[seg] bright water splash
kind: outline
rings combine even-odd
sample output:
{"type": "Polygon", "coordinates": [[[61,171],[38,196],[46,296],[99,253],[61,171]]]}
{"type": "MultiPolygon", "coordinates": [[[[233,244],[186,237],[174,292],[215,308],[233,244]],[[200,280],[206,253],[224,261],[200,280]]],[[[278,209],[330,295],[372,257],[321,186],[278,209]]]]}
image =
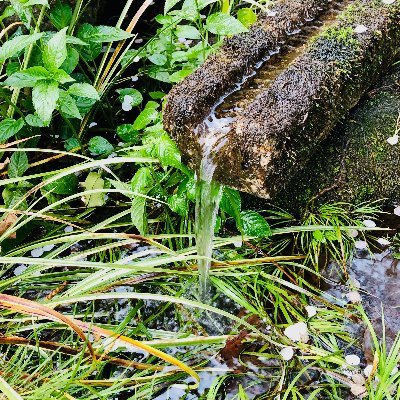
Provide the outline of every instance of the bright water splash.
{"type": "Polygon", "coordinates": [[[223,187],[212,179],[216,168],[214,160],[214,156],[226,142],[225,136],[229,131],[232,118],[222,118],[218,119],[213,115],[207,119],[198,127],[196,132],[199,136],[199,141],[202,147],[202,159],[199,168],[197,172],[195,222],[196,243],[198,259],[199,281],[199,292],[201,300],[207,300],[209,292],[209,271],[211,262],[215,224],[222,195],[223,187]]]}

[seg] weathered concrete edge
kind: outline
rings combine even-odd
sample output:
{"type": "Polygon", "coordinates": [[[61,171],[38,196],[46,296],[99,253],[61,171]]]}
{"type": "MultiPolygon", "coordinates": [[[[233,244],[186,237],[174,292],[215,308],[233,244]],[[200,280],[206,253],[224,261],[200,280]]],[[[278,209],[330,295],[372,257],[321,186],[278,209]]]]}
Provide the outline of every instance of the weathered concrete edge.
{"type": "Polygon", "coordinates": [[[344,38],[330,38],[324,32],[303,56],[302,56],[276,79],[273,84],[242,112],[234,129],[234,134],[230,134],[230,143],[225,149],[225,154],[220,154],[215,178],[221,182],[261,197],[268,198],[275,195],[295,172],[304,166],[318,143],[326,137],[336,124],[359,100],[364,93],[391,64],[400,48],[400,7],[398,3],[391,6],[385,5],[380,1],[359,0],[357,7],[352,6],[352,12],[345,12],[341,22],[335,29],[339,32],[349,26],[364,25],[370,29],[361,35],[351,35],[359,42],[357,47],[347,46],[340,41],[344,38]],[[330,52],[331,47],[339,53],[330,52]]]}
{"type": "MultiPolygon", "coordinates": [[[[290,33],[305,24],[307,20],[316,18],[330,2],[329,0],[282,0],[274,8],[275,16],[269,16],[263,12],[259,17],[257,22],[250,28],[249,32],[226,39],[224,43],[217,53],[209,57],[201,67],[171,90],[167,97],[167,101],[164,111],[164,126],[180,144],[181,138],[185,142],[187,133],[192,131],[209,113],[218,100],[246,76],[254,66],[275,50],[287,40],[290,33]]],[[[188,144],[182,143],[184,147],[188,144]]]]}

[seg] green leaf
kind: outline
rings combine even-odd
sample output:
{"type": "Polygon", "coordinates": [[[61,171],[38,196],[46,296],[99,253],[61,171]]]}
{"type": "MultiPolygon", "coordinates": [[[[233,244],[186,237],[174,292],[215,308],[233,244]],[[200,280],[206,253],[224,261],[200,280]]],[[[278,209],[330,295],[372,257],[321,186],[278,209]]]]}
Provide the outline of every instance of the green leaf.
{"type": "Polygon", "coordinates": [[[166,93],[160,91],[156,91],[154,92],[149,92],[149,96],[153,99],[155,100],[164,98],[166,95],[166,93]]]}
{"type": "Polygon", "coordinates": [[[242,8],[238,10],[237,15],[237,19],[247,28],[248,28],[254,23],[257,21],[257,16],[251,8],[242,8]]]}
{"type": "Polygon", "coordinates": [[[45,125],[43,121],[36,115],[32,114],[28,114],[25,118],[26,123],[31,126],[36,127],[44,127],[45,125]]]}
{"type": "Polygon", "coordinates": [[[53,112],[56,108],[59,95],[59,91],[57,82],[52,81],[40,81],[32,88],[32,101],[36,112],[40,119],[47,125],[49,124],[53,112]]]}
{"type": "Polygon", "coordinates": [[[76,193],[77,191],[79,181],[76,175],[72,173],[46,185],[43,187],[46,191],[50,191],[54,194],[63,195],[71,195],[76,193]]]}
{"type": "Polygon", "coordinates": [[[75,81],[75,79],[73,78],[62,69],[56,69],[50,73],[51,78],[55,80],[61,84],[65,84],[66,83],[75,81]]]}
{"type": "Polygon", "coordinates": [[[65,139],[64,146],[65,150],[70,151],[73,149],[80,148],[81,146],[81,145],[78,139],[74,137],[71,137],[66,140],[65,139]]]}
{"type": "Polygon", "coordinates": [[[35,33],[37,34],[25,35],[20,35],[6,41],[0,48],[0,64],[5,62],[7,59],[12,57],[17,54],[22,50],[30,45],[35,42],[43,36],[43,33],[35,33]]]}
{"type": "Polygon", "coordinates": [[[181,156],[179,151],[174,141],[165,133],[162,133],[153,143],[154,147],[151,153],[152,156],[157,157],[160,161],[162,166],[165,167],[170,166],[175,167],[179,169],[181,168],[181,156]]]}
{"type": "Polygon", "coordinates": [[[88,145],[88,150],[89,148],[90,153],[97,155],[102,155],[109,154],[115,149],[112,145],[108,140],[103,137],[99,136],[94,136],[96,137],[91,138],[88,145]]]}
{"type": "Polygon", "coordinates": [[[8,168],[8,172],[9,178],[16,178],[22,176],[26,170],[27,170],[29,165],[28,158],[25,152],[16,152],[11,156],[10,163],[8,168]]]}
{"type": "Polygon", "coordinates": [[[242,23],[235,18],[229,15],[222,13],[214,13],[207,17],[206,24],[206,29],[214,34],[221,35],[233,35],[249,31],[242,23]]]}
{"type": "Polygon", "coordinates": [[[109,26],[99,25],[101,26],[94,26],[90,33],[89,37],[84,41],[88,42],[101,43],[107,43],[115,41],[119,41],[127,39],[133,37],[133,35],[121,29],[115,27],[109,26]]]}
{"type": "Polygon", "coordinates": [[[257,238],[269,237],[271,234],[271,230],[269,225],[264,218],[258,213],[254,211],[243,211],[241,214],[242,225],[243,227],[243,232],[245,235],[259,237],[257,238]]]}
{"type": "Polygon", "coordinates": [[[181,195],[177,194],[174,194],[168,198],[168,205],[172,211],[184,217],[187,215],[188,211],[188,204],[186,196],[181,195]]]}
{"type": "Polygon", "coordinates": [[[67,57],[66,36],[66,32],[68,28],[64,28],[52,36],[50,40],[45,44],[43,51],[43,62],[46,68],[50,70],[53,69],[58,69],[63,63],[67,57]]]}
{"type": "MultiPolygon", "coordinates": [[[[87,177],[85,181],[81,184],[87,191],[89,190],[104,189],[104,185],[105,181],[101,177],[101,175],[95,172],[90,172],[87,177]]],[[[85,205],[89,208],[94,207],[99,207],[105,205],[104,192],[99,192],[101,193],[84,194],[84,201],[85,205]]]]}
{"type": "Polygon", "coordinates": [[[5,7],[3,12],[0,16],[0,22],[4,21],[3,20],[12,16],[15,15],[15,11],[13,7],[10,4],[9,6],[5,7]]]}
{"type": "Polygon", "coordinates": [[[71,47],[67,47],[67,57],[64,61],[60,68],[64,70],[67,74],[71,74],[75,69],[77,66],[79,62],[79,53],[75,48],[71,47]]]}
{"type": "Polygon", "coordinates": [[[0,143],[3,143],[16,134],[21,130],[24,125],[24,122],[22,118],[21,118],[17,120],[9,118],[7,118],[0,121],[0,143]]]}
{"type": "Polygon", "coordinates": [[[3,82],[4,85],[18,88],[31,87],[35,86],[38,81],[47,79],[50,77],[50,73],[44,67],[40,66],[34,66],[22,71],[17,72],[13,74],[3,82]]]}
{"type": "Polygon", "coordinates": [[[96,89],[91,85],[87,83],[76,83],[71,85],[68,89],[68,93],[75,96],[88,98],[97,100],[101,100],[100,99],[99,95],[96,89]]]}
{"type": "Polygon", "coordinates": [[[129,124],[124,124],[117,127],[117,135],[126,143],[137,144],[139,141],[139,131],[133,129],[133,125],[129,124]]]}
{"type": "Polygon", "coordinates": [[[178,38],[193,39],[200,39],[201,35],[197,28],[193,26],[189,25],[177,25],[175,33],[178,38]]]}
{"type": "Polygon", "coordinates": [[[189,75],[194,71],[191,69],[185,68],[187,69],[182,69],[170,75],[170,82],[175,83],[179,82],[189,75]]]}
{"type": "Polygon", "coordinates": [[[58,1],[51,11],[49,18],[52,24],[59,30],[69,25],[72,19],[72,9],[69,4],[62,3],[58,1]]]}
{"type": "Polygon", "coordinates": [[[166,0],[164,6],[164,14],[166,14],[176,5],[183,0],[166,0]]]}
{"type": "Polygon", "coordinates": [[[220,209],[226,213],[230,216],[234,218],[239,231],[242,231],[241,208],[241,199],[240,192],[230,188],[226,187],[223,189],[223,193],[220,204],[220,209]]]}
{"type": "Polygon", "coordinates": [[[154,180],[153,178],[151,169],[148,167],[141,167],[135,174],[132,179],[131,182],[131,188],[133,192],[143,194],[147,194],[154,184],[154,180]]]}
{"type": "Polygon", "coordinates": [[[77,33],[77,37],[88,44],[88,46],[84,46],[79,49],[81,56],[87,61],[91,61],[95,59],[101,52],[102,48],[102,44],[92,41],[91,38],[92,34],[94,34],[94,28],[91,24],[85,23],[80,26],[77,33]]]}
{"type": "Polygon", "coordinates": [[[165,65],[167,62],[167,58],[164,54],[160,54],[156,53],[155,54],[151,54],[148,58],[152,63],[156,65],[161,66],[165,65]]]}
{"type": "Polygon", "coordinates": [[[117,91],[119,95],[119,99],[123,104],[124,100],[124,97],[127,95],[131,97],[132,98],[131,102],[132,108],[141,104],[143,100],[143,96],[142,95],[137,89],[131,88],[123,88],[125,89],[121,89],[117,90],[117,91]]]}
{"type": "Polygon", "coordinates": [[[159,106],[159,104],[155,102],[151,101],[149,101],[146,105],[142,112],[141,112],[135,120],[133,124],[133,129],[138,130],[140,130],[144,128],[157,119],[160,113],[156,110],[159,106]]]}
{"type": "Polygon", "coordinates": [[[138,230],[141,235],[145,235],[147,231],[147,227],[148,223],[147,224],[146,203],[146,199],[142,197],[137,196],[132,200],[131,211],[131,219],[133,224],[138,230]]]}
{"type": "Polygon", "coordinates": [[[82,117],[77,106],[75,101],[66,91],[62,90],[59,91],[58,109],[62,115],[68,118],[73,118],[82,119],[82,117]]]}

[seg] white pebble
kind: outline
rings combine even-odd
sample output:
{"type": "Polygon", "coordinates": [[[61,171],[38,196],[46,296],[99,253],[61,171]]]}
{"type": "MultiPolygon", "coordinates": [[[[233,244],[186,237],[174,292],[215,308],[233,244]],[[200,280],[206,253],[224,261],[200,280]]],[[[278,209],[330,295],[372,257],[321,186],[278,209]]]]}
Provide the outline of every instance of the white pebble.
{"type": "Polygon", "coordinates": [[[54,244],[51,244],[43,246],[43,250],[47,252],[52,250],[55,246],[54,244]]]}
{"type": "Polygon", "coordinates": [[[365,383],[365,379],[363,375],[359,373],[355,373],[357,374],[352,375],[352,379],[355,384],[364,385],[365,383]]]}
{"type": "Polygon", "coordinates": [[[350,389],[351,393],[355,396],[359,396],[365,394],[367,390],[365,386],[358,384],[350,384],[350,389]]]}
{"type": "Polygon", "coordinates": [[[74,230],[73,226],[68,226],[66,227],[65,227],[64,231],[67,233],[72,232],[74,230]]]}
{"type": "Polygon", "coordinates": [[[92,122],[89,124],[89,128],[90,128],[94,127],[98,125],[96,122],[92,122]]]}
{"type": "Polygon", "coordinates": [[[358,230],[352,229],[348,231],[349,236],[354,238],[358,236],[359,232],[357,231],[358,230]]]}
{"type": "Polygon", "coordinates": [[[366,219],[368,220],[364,220],[363,223],[365,226],[371,228],[376,227],[376,223],[372,220],[366,219]]]}
{"type": "Polygon", "coordinates": [[[368,377],[372,374],[373,370],[374,369],[372,364],[368,364],[364,369],[364,374],[367,378],[368,377]]]}
{"type": "Polygon", "coordinates": [[[388,143],[391,145],[395,145],[397,144],[399,140],[399,136],[396,134],[391,137],[390,136],[387,140],[387,144],[388,143]]]}
{"type": "Polygon", "coordinates": [[[135,63],[140,61],[140,57],[138,56],[137,56],[133,58],[132,62],[136,62],[135,63]]]}
{"type": "Polygon", "coordinates": [[[345,358],[346,363],[352,366],[356,366],[359,365],[361,360],[360,360],[359,356],[358,356],[354,354],[350,354],[352,355],[347,355],[345,358]]]}
{"type": "Polygon", "coordinates": [[[122,110],[127,112],[132,110],[133,107],[132,106],[131,102],[125,102],[125,100],[122,104],[122,110]]]}
{"type": "Polygon", "coordinates": [[[21,264],[17,266],[14,270],[14,275],[17,276],[21,275],[27,268],[27,266],[23,264],[21,264]]]}
{"type": "Polygon", "coordinates": [[[398,216],[400,216],[400,206],[397,206],[394,210],[394,214],[398,216]]]}
{"type": "Polygon", "coordinates": [[[134,41],[136,44],[139,44],[143,42],[143,38],[139,38],[134,41]]]}
{"type": "Polygon", "coordinates": [[[31,251],[31,256],[35,258],[38,258],[42,256],[44,252],[43,248],[39,247],[41,248],[37,248],[31,251]]]}
{"type": "Polygon", "coordinates": [[[309,318],[310,318],[316,315],[317,313],[317,309],[313,306],[306,306],[305,308],[309,318]]]}
{"type": "Polygon", "coordinates": [[[284,330],[284,334],[290,339],[295,342],[298,342],[307,343],[309,339],[308,330],[307,325],[303,322],[299,322],[297,323],[289,326],[284,330]]]}
{"type": "Polygon", "coordinates": [[[359,240],[355,242],[355,247],[360,250],[362,250],[368,248],[368,246],[367,242],[362,240],[359,240]]]}
{"type": "Polygon", "coordinates": [[[358,24],[354,30],[354,32],[358,34],[364,33],[369,29],[364,25],[360,24],[359,26],[358,24]]]}
{"type": "Polygon", "coordinates": [[[360,303],[362,299],[361,300],[361,296],[358,291],[352,291],[350,292],[349,292],[345,295],[349,302],[354,303],[352,304],[360,303]]]}
{"type": "Polygon", "coordinates": [[[139,76],[135,75],[131,77],[131,80],[134,82],[138,81],[138,77],[139,76]]]}
{"type": "Polygon", "coordinates": [[[390,375],[392,376],[398,373],[399,369],[396,365],[391,372],[390,375]]]}
{"type": "Polygon", "coordinates": [[[293,347],[289,346],[288,346],[281,349],[280,354],[283,359],[283,360],[288,361],[292,359],[294,355],[294,352],[293,347]]]}
{"type": "Polygon", "coordinates": [[[386,246],[390,245],[390,241],[384,238],[378,238],[377,242],[382,246],[386,246]]]}
{"type": "Polygon", "coordinates": [[[382,0],[383,3],[388,5],[393,4],[394,4],[396,0],[382,0]]]}

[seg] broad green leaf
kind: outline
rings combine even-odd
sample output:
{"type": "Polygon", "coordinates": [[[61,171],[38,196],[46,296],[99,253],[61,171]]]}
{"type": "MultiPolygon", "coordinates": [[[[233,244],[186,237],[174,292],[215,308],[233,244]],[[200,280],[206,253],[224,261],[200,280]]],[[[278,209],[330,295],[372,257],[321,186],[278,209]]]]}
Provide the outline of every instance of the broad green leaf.
{"type": "Polygon", "coordinates": [[[264,218],[258,213],[254,211],[243,211],[241,214],[242,225],[244,234],[250,236],[254,236],[259,238],[268,237],[271,235],[271,230],[269,225],[264,218]]]}
{"type": "Polygon", "coordinates": [[[45,191],[50,191],[54,194],[63,195],[71,195],[76,193],[78,188],[78,182],[79,184],[78,177],[73,173],[72,173],[44,186],[45,191]]]}
{"type": "Polygon", "coordinates": [[[119,41],[131,38],[133,35],[121,29],[115,27],[109,26],[99,25],[101,26],[94,26],[90,33],[89,37],[84,41],[89,42],[91,41],[97,43],[107,43],[115,41],[119,41]]]}
{"type": "Polygon", "coordinates": [[[178,188],[178,194],[185,195],[190,201],[195,202],[196,198],[196,183],[195,179],[193,175],[191,175],[184,179],[178,188]]]}
{"type": "Polygon", "coordinates": [[[133,129],[133,125],[129,124],[124,124],[117,127],[117,134],[125,143],[136,144],[139,142],[139,131],[133,129]]]}
{"type": "Polygon", "coordinates": [[[193,71],[192,69],[182,69],[170,75],[170,82],[175,83],[177,83],[184,79],[186,77],[190,75],[193,71]]]}
{"type": "Polygon", "coordinates": [[[55,70],[50,72],[50,77],[55,80],[61,84],[65,84],[66,83],[75,81],[76,80],[69,75],[62,69],[57,69],[55,70]]]}
{"type": "Polygon", "coordinates": [[[28,114],[25,118],[26,123],[31,126],[36,127],[44,127],[45,125],[43,121],[36,115],[32,114],[28,114]]]}
{"type": "Polygon", "coordinates": [[[181,168],[181,156],[179,151],[175,143],[166,133],[162,133],[154,140],[153,144],[154,146],[151,155],[159,159],[163,167],[172,166],[172,167],[181,168]]]}
{"type": "Polygon", "coordinates": [[[147,224],[146,203],[146,199],[142,197],[137,196],[132,200],[131,211],[131,219],[133,224],[138,230],[141,235],[145,235],[147,231],[147,227],[148,223],[147,224]]]}
{"type": "Polygon", "coordinates": [[[101,53],[102,45],[103,44],[92,41],[91,38],[92,34],[94,34],[94,28],[92,24],[85,23],[80,26],[77,33],[77,37],[88,44],[88,46],[84,46],[78,50],[82,57],[87,61],[92,61],[101,53]]]}
{"type": "Polygon", "coordinates": [[[32,88],[32,101],[36,112],[40,119],[47,125],[49,124],[53,112],[56,108],[59,95],[59,91],[58,84],[53,81],[40,81],[32,88]]]}
{"type": "Polygon", "coordinates": [[[50,70],[53,69],[58,69],[63,63],[67,57],[66,36],[66,32],[68,28],[64,28],[52,36],[50,40],[45,44],[43,51],[43,62],[46,68],[50,70]]]}
{"type": "Polygon", "coordinates": [[[100,99],[99,95],[96,89],[91,85],[87,83],[76,83],[71,85],[68,89],[68,93],[75,96],[88,98],[97,100],[101,100],[100,99]]]}
{"type": "Polygon", "coordinates": [[[35,34],[27,35],[23,35],[17,36],[11,39],[6,41],[0,48],[0,63],[4,63],[7,59],[12,57],[17,54],[22,50],[30,45],[35,42],[43,36],[43,33],[37,33],[35,34]]]}
{"type": "Polygon", "coordinates": [[[62,115],[68,118],[73,118],[82,119],[82,117],[77,106],[75,101],[66,91],[62,90],[59,91],[58,109],[62,115]]]}
{"type": "Polygon", "coordinates": [[[0,143],[3,143],[13,136],[17,134],[22,128],[24,126],[24,122],[22,118],[16,120],[9,118],[7,118],[0,121],[0,143]]]}
{"type": "Polygon", "coordinates": [[[214,34],[221,35],[233,35],[249,31],[242,23],[235,18],[229,15],[222,13],[214,13],[207,17],[206,24],[206,29],[214,34]]]}
{"type": "Polygon", "coordinates": [[[183,217],[187,216],[188,210],[188,202],[186,196],[181,195],[177,194],[174,194],[168,198],[168,205],[172,211],[173,211],[183,217]]]}
{"type": "Polygon", "coordinates": [[[167,62],[167,58],[164,54],[160,54],[154,53],[156,54],[151,54],[148,58],[152,63],[156,65],[161,66],[165,65],[167,62]]]}
{"type": "Polygon", "coordinates": [[[48,1],[46,0],[28,0],[27,2],[23,3],[25,7],[28,7],[36,5],[41,5],[48,6],[48,1]]]}
{"type": "Polygon", "coordinates": [[[154,184],[154,180],[153,178],[151,169],[148,167],[141,167],[135,174],[132,179],[131,182],[131,188],[133,192],[143,194],[147,194],[154,184]]]}
{"type": "Polygon", "coordinates": [[[16,178],[22,176],[26,170],[27,170],[29,165],[28,158],[25,152],[16,152],[12,154],[8,168],[8,172],[9,178],[16,178]]]}
{"type": "Polygon", "coordinates": [[[149,92],[149,96],[153,99],[155,100],[164,98],[166,95],[166,93],[160,91],[156,91],[154,92],[149,92]]]}
{"type": "Polygon", "coordinates": [[[70,5],[58,1],[54,7],[53,7],[51,12],[49,18],[52,24],[59,30],[68,26],[70,23],[72,19],[72,9],[70,5]]]}
{"type": "Polygon", "coordinates": [[[20,201],[26,193],[26,189],[18,187],[18,186],[11,185],[7,185],[2,192],[2,196],[4,201],[4,203],[7,208],[11,208],[17,203],[19,203],[17,208],[21,210],[24,210],[28,208],[28,205],[26,200],[20,201]]]}
{"type": "Polygon", "coordinates": [[[108,140],[103,137],[99,136],[94,136],[96,137],[91,138],[88,145],[88,150],[89,148],[90,153],[97,155],[102,155],[109,154],[115,149],[112,145],[108,140]]]}
{"type": "Polygon", "coordinates": [[[17,72],[13,74],[3,82],[4,85],[18,88],[31,87],[35,86],[36,83],[41,80],[49,79],[50,75],[49,71],[47,71],[44,67],[40,66],[34,66],[22,71],[17,72]]]}
{"type": "Polygon", "coordinates": [[[241,199],[240,192],[230,188],[226,187],[223,189],[223,193],[220,204],[220,209],[235,219],[239,231],[242,231],[241,210],[241,199]]]}
{"type": "Polygon", "coordinates": [[[140,130],[144,128],[157,119],[160,113],[156,110],[159,106],[159,104],[153,101],[149,101],[146,105],[142,112],[141,112],[135,120],[133,124],[133,129],[138,130],[140,130]]]}
{"type": "Polygon", "coordinates": [[[88,46],[89,44],[86,42],[76,37],[67,35],[66,38],[66,43],[69,44],[84,46],[88,46]]]}
{"type": "Polygon", "coordinates": [[[164,14],[166,14],[176,5],[183,0],[166,0],[164,6],[164,14]]]}
{"type": "Polygon", "coordinates": [[[67,57],[64,61],[60,68],[64,70],[67,74],[71,74],[75,69],[77,66],[79,62],[79,53],[75,48],[71,47],[67,47],[67,57]]]}
{"type": "Polygon", "coordinates": [[[15,11],[13,7],[10,4],[9,6],[5,7],[3,12],[0,16],[0,22],[4,21],[3,20],[12,16],[15,15],[15,11]]]}
{"type": "MultiPolygon", "coordinates": [[[[105,181],[104,181],[99,173],[94,172],[90,172],[82,185],[86,191],[90,190],[103,189],[105,181]]],[[[99,207],[105,204],[104,193],[100,192],[101,193],[83,194],[85,204],[88,208],[95,207],[99,207]]]]}
{"type": "Polygon", "coordinates": [[[131,97],[132,98],[130,102],[132,106],[133,107],[137,106],[141,104],[143,100],[143,96],[142,95],[137,89],[131,88],[123,88],[125,89],[121,89],[117,90],[118,94],[119,94],[119,98],[122,103],[124,102],[124,97],[127,95],[131,97]]]}
{"type": "Polygon", "coordinates": [[[21,70],[21,66],[19,62],[8,62],[6,68],[6,72],[7,76],[10,76],[15,73],[21,70]]]}
{"type": "Polygon", "coordinates": [[[122,191],[130,191],[131,189],[131,187],[129,183],[126,183],[121,181],[110,179],[108,179],[108,182],[116,189],[121,191],[121,195],[122,194],[130,198],[134,197],[133,196],[126,193],[122,193],[122,191]]]}
{"type": "Polygon", "coordinates": [[[177,25],[175,33],[178,38],[193,39],[200,39],[201,35],[197,28],[193,26],[189,25],[177,25]]]}
{"type": "Polygon", "coordinates": [[[81,146],[81,145],[78,139],[74,137],[70,137],[72,138],[68,138],[64,143],[64,146],[65,150],[70,151],[73,149],[80,148],[81,146]]]}
{"type": "Polygon", "coordinates": [[[237,15],[238,20],[247,28],[248,28],[254,23],[257,21],[257,16],[254,11],[250,8],[242,8],[238,10],[237,15]]]}

